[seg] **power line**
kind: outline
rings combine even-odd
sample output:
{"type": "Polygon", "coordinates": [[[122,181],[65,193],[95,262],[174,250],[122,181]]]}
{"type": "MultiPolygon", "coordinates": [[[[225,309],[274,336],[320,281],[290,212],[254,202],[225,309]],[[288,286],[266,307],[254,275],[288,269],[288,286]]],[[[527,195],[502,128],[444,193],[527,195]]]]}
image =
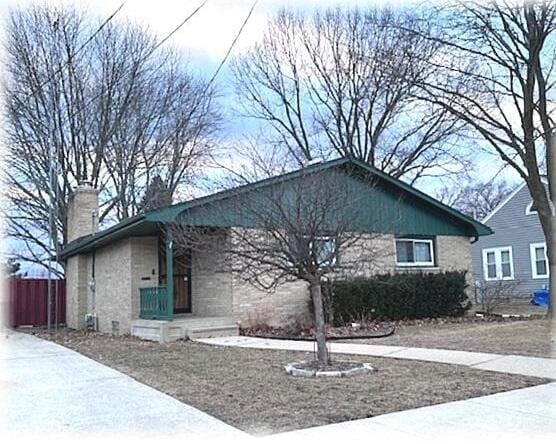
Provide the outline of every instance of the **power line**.
{"type": "Polygon", "coordinates": [[[127,1],[125,1],[107,18],[103,22],[97,29],[74,53],[69,55],[66,61],[45,80],[38,85],[31,91],[27,95],[23,100],[25,100],[36,94],[40,89],[50,82],[65,68],[70,65],[75,57],[86,47],[117,14],[123,7],[127,1]]]}
{"type": "Polygon", "coordinates": [[[188,16],[177,26],[164,38],[157,44],[155,45],[148,55],[149,56],[163,44],[169,39],[180,29],[203,7],[204,7],[208,0],[206,0],[203,2],[188,16]]]}
{"type": "Polygon", "coordinates": [[[232,51],[236,43],[241,35],[255,8],[259,0],[255,0],[250,9],[239,30],[232,42],[225,55],[221,61],[213,75],[210,79],[204,92],[208,89],[215,79],[224,65],[232,51]]]}
{"type": "MultiPolygon", "coordinates": [[[[161,46],[186,24],[194,15],[196,15],[201,8],[204,7],[208,0],[204,0],[198,7],[181,22],[169,33],[161,40],[156,44],[151,49],[148,53],[135,63],[137,66],[144,61],[149,57],[161,46]]],[[[75,116],[79,113],[87,109],[89,105],[90,105],[104,93],[102,90],[93,96],[81,107],[68,115],[68,118],[71,118],[75,116]]]]}

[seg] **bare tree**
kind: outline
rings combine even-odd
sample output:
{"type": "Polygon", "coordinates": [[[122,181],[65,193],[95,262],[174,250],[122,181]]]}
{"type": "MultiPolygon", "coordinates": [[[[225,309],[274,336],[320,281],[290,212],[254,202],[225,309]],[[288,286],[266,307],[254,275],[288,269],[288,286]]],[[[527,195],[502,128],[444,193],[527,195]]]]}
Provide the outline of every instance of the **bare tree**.
{"type": "Polygon", "coordinates": [[[437,199],[461,212],[478,220],[482,220],[492,212],[514,189],[506,180],[495,182],[491,181],[471,183],[466,185],[459,184],[455,184],[451,186],[445,186],[438,190],[436,194],[437,199]]]}
{"type": "Polygon", "coordinates": [[[295,171],[279,178],[240,187],[227,192],[223,197],[205,208],[208,213],[194,209],[182,215],[182,219],[170,227],[175,249],[212,252],[211,257],[220,259],[243,279],[260,288],[271,289],[287,281],[298,279],[308,284],[312,301],[319,361],[323,365],[330,364],[326,343],[322,288],[323,278],[345,274],[369,273],[381,247],[377,241],[375,214],[364,210],[363,202],[373,193],[374,178],[349,163],[336,170],[321,171],[317,166],[295,171]],[[221,224],[231,228],[221,229],[210,228],[208,220],[216,216],[221,220],[221,224]],[[197,222],[194,226],[187,222],[193,220],[197,222]],[[205,220],[205,214],[213,214],[205,220]],[[203,227],[203,220],[207,221],[207,226],[203,227]]]}
{"type": "Polygon", "coordinates": [[[514,169],[526,183],[535,204],[547,242],[550,265],[551,294],[550,315],[554,315],[556,284],[556,239],[553,234],[555,220],[552,209],[556,198],[555,145],[550,143],[555,127],[553,108],[555,48],[556,4],[551,1],[523,1],[517,2],[503,0],[490,2],[474,1],[456,1],[438,8],[435,13],[437,30],[427,36],[417,29],[415,33],[439,45],[439,50],[435,57],[428,59],[428,63],[439,71],[434,81],[422,81],[420,97],[444,109],[465,123],[484,139],[503,161],[514,169]],[[549,191],[543,186],[542,174],[545,167],[548,173],[549,191]]]}
{"type": "Polygon", "coordinates": [[[519,285],[519,281],[507,281],[503,280],[489,281],[478,281],[475,286],[476,300],[480,305],[481,309],[484,314],[491,315],[500,307],[509,302],[513,298],[519,295],[518,289],[519,285]]]}
{"type": "Polygon", "coordinates": [[[334,155],[352,155],[396,177],[412,183],[425,176],[458,171],[466,156],[452,149],[462,129],[461,123],[443,108],[415,98],[414,93],[417,83],[434,78],[435,69],[424,61],[435,54],[437,44],[414,33],[404,32],[401,28],[421,26],[416,17],[407,10],[371,9],[363,11],[335,9],[316,13],[311,17],[283,9],[270,23],[263,39],[244,55],[235,60],[233,67],[238,95],[243,102],[245,115],[262,121],[270,144],[283,146],[302,163],[315,157],[334,155]]]}
{"type": "Polygon", "coordinates": [[[214,89],[192,75],[183,59],[174,49],[160,48],[155,37],[140,27],[123,22],[107,24],[100,29],[95,18],[71,8],[48,6],[32,6],[25,9],[13,9],[7,18],[5,75],[6,173],[8,235],[24,245],[18,252],[18,259],[43,264],[51,252],[49,246],[49,153],[54,155],[57,166],[53,182],[57,204],[52,232],[58,233],[55,249],[67,244],[67,197],[79,182],[88,181],[100,190],[100,222],[119,221],[138,212],[141,198],[154,177],[159,177],[172,194],[187,185],[211,150],[218,121],[214,100],[214,89]]]}

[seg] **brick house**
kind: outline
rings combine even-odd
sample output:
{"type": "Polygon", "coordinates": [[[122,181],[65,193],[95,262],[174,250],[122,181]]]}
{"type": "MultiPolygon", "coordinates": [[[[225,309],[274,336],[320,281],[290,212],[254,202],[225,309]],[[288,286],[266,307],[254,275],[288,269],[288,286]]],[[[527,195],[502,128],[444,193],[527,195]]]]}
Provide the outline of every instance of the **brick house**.
{"type": "Polygon", "coordinates": [[[67,300],[67,325],[72,328],[81,329],[92,326],[102,332],[117,334],[129,333],[148,339],[167,341],[187,336],[229,334],[237,333],[238,324],[247,325],[258,321],[280,326],[307,314],[309,297],[307,285],[302,281],[290,280],[269,293],[249,284],[232,270],[217,266],[217,254],[200,251],[177,253],[170,236],[164,236],[163,225],[177,222],[192,227],[212,227],[223,237],[230,236],[230,226],[256,228],[240,218],[227,219],[214,210],[216,201],[231,207],[246,193],[259,193],[263,190],[299,179],[300,174],[328,174],[332,171],[348,174],[361,192],[360,207],[374,219],[368,231],[376,234],[365,248],[380,248],[380,255],[369,273],[386,272],[465,270],[471,275],[471,244],[480,236],[492,234],[489,228],[445,205],[412,187],[362,162],[348,157],[310,165],[300,170],[208,196],[176,204],[162,209],[141,213],[105,230],[98,231],[98,196],[96,190],[86,185],[78,186],[70,199],[68,215],[68,244],[61,255],[66,264],[67,300]],[[365,177],[372,177],[372,185],[361,175],[351,175],[355,172],[365,172],[365,177]]]}

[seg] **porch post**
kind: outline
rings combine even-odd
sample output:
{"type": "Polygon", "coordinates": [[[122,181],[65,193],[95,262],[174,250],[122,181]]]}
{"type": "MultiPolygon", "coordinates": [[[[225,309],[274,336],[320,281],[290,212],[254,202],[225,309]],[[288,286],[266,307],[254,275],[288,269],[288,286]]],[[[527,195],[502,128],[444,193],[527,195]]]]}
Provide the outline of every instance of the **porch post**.
{"type": "Polygon", "coordinates": [[[167,311],[166,315],[170,321],[173,317],[173,240],[172,231],[170,227],[166,231],[166,240],[165,245],[166,251],[165,255],[166,261],[166,280],[167,302],[167,311]]]}

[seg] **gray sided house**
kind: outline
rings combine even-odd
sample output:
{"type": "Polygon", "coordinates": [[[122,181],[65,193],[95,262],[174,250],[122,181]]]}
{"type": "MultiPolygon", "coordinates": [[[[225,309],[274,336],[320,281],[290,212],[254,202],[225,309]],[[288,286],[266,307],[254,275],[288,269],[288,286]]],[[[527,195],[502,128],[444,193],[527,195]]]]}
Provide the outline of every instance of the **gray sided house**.
{"type": "Polygon", "coordinates": [[[481,237],[473,246],[473,260],[474,278],[476,282],[488,282],[501,280],[516,284],[510,290],[513,296],[522,297],[531,297],[532,291],[548,286],[548,261],[546,255],[546,248],[545,239],[537,213],[532,205],[532,199],[527,186],[523,184],[512,193],[489,215],[482,221],[494,231],[492,236],[481,237]]]}
{"type": "MultiPolygon", "coordinates": [[[[196,248],[178,250],[166,227],[176,225],[218,237],[224,242],[232,242],[235,233],[246,229],[261,230],[256,222],[233,211],[245,199],[258,199],[265,194],[283,187],[293,186],[309,175],[321,179],[331,175],[345,177],[360,210],[361,217],[354,218],[352,231],[374,234],[362,240],[358,250],[371,249],[380,253],[367,273],[458,270],[472,273],[471,242],[492,232],[489,228],[404,183],[364,163],[347,157],[308,166],[300,170],[164,208],[139,214],[105,230],[97,231],[98,197],[96,191],[88,186],[78,186],[69,202],[68,224],[69,242],[61,254],[66,263],[67,307],[67,321],[69,328],[86,329],[86,323],[102,332],[118,334],[130,333],[144,338],[163,341],[187,337],[237,334],[238,325],[261,323],[282,325],[308,316],[309,292],[306,282],[290,279],[271,291],[265,291],[249,283],[230,266],[226,254],[217,254],[196,248]]],[[[350,256],[350,251],[339,250],[339,261],[350,256]]]]}

